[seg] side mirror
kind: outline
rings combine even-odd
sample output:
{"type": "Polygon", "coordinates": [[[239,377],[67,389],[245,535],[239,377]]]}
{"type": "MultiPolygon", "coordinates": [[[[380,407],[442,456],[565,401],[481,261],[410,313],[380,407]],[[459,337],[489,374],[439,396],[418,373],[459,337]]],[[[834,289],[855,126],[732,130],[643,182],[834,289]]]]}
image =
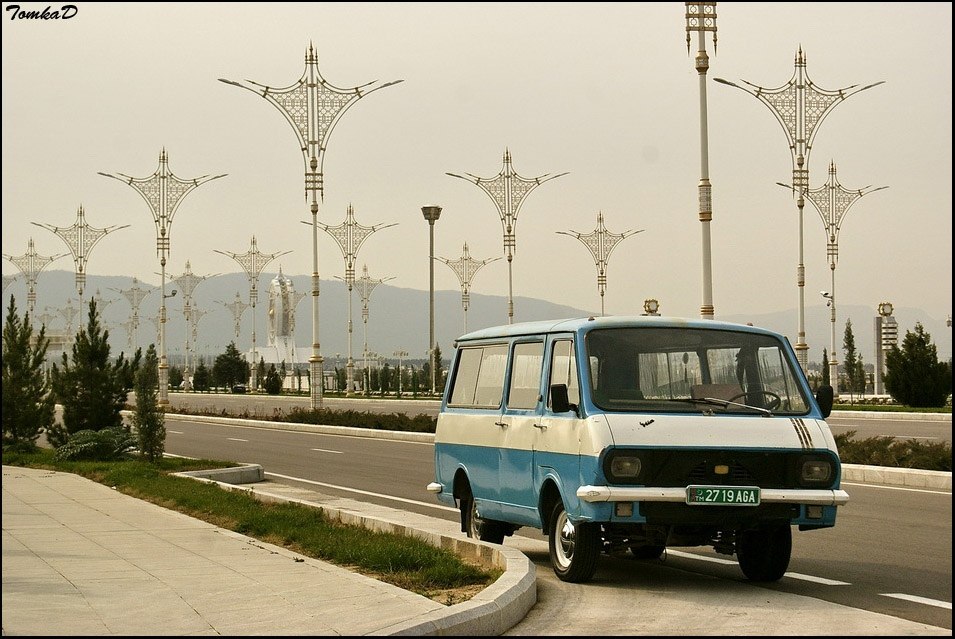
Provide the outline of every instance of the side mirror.
{"type": "Polygon", "coordinates": [[[576,413],[577,406],[569,402],[567,384],[553,384],[550,388],[551,410],[555,413],[561,413],[573,411],[576,413]]]}
{"type": "Polygon", "coordinates": [[[818,388],[816,394],[816,400],[822,413],[823,418],[828,418],[831,414],[834,401],[834,393],[832,385],[823,385],[818,388]]]}

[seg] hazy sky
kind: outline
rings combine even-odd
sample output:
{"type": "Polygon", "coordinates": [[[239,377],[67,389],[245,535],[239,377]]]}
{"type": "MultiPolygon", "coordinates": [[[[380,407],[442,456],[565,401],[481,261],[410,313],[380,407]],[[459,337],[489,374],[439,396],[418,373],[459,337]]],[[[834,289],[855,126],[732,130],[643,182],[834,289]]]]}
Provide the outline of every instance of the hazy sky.
{"type": "MultiPolygon", "coordinates": [[[[594,260],[582,243],[557,231],[591,232],[601,211],[608,231],[643,230],[619,244],[608,263],[607,314],[641,313],[644,299],[657,298],[665,315],[698,317],[702,300],[701,231],[696,202],[700,167],[700,103],[695,36],[687,53],[683,3],[80,3],[69,20],[13,20],[12,3],[3,3],[3,170],[2,248],[4,255],[23,255],[31,236],[41,256],[66,252],[61,239],[32,223],[71,227],[82,204],[90,227],[130,226],[105,236],[89,253],[89,274],[131,275],[158,286],[155,226],[145,202],[134,189],[97,172],[149,177],[165,148],[173,174],[183,179],[228,174],[188,193],[174,217],[168,272],[181,274],[187,261],[199,276],[238,271],[237,262],[215,251],[245,253],[254,234],[262,254],[290,251],[265,269],[298,276],[312,271],[311,217],[304,190],[304,162],[291,127],[276,108],[252,92],[217,81],[224,78],[286,88],[301,78],[309,42],[317,49],[321,74],[339,89],[400,79],[404,82],[370,94],[346,111],[329,138],[324,164],[325,194],[318,220],[333,226],[342,222],[350,204],[360,225],[397,224],[372,235],[359,250],[357,266],[397,287],[428,289],[428,227],[419,209],[434,203],[444,208],[435,228],[435,256],[457,259],[466,241],[474,260],[503,256],[503,234],[496,208],[481,188],[445,173],[494,177],[508,148],[516,171],[525,178],[568,172],[529,193],[517,219],[513,293],[600,312],[594,260]]],[[[791,193],[776,184],[792,182],[790,154],[782,128],[768,108],[751,95],[713,81],[716,76],[775,89],[791,80],[797,48],[806,52],[808,75],[817,86],[830,90],[885,81],[837,105],[818,130],[810,157],[811,188],[823,186],[832,160],[845,189],[889,186],[855,201],[841,228],[836,284],[839,304],[921,308],[941,322],[952,310],[952,3],[761,3],[719,2],[717,51],[708,37],[709,170],[713,189],[713,299],[716,316],[792,309],[795,342],[799,216],[791,193]]],[[[807,306],[819,305],[830,283],[823,223],[807,201],[804,224],[807,306]]],[[[484,267],[472,281],[472,293],[507,296],[507,262],[501,259],[484,267]]],[[[323,280],[344,275],[342,251],[321,231],[318,257],[323,280]]],[[[459,290],[458,278],[444,264],[435,264],[436,289],[459,290]]],[[[65,256],[47,268],[73,270],[72,259],[65,256]]],[[[48,3],[24,2],[20,10],[43,10],[48,3]]],[[[3,275],[19,272],[4,258],[3,275]]]]}

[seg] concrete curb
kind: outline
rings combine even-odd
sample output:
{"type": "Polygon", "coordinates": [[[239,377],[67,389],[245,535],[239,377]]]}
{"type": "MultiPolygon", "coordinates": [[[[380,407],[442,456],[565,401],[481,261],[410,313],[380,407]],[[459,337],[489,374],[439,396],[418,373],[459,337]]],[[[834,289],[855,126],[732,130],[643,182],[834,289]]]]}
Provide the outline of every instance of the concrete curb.
{"type": "Polygon", "coordinates": [[[496,581],[471,599],[389,627],[373,634],[404,636],[464,635],[481,636],[501,635],[522,620],[537,602],[536,567],[522,552],[512,548],[413,528],[396,521],[349,512],[323,504],[319,504],[237,484],[254,483],[264,478],[264,471],[259,464],[248,464],[239,467],[204,471],[194,471],[176,474],[216,484],[224,489],[245,491],[265,502],[293,502],[320,509],[331,518],[346,524],[360,526],[375,531],[414,536],[436,547],[447,549],[462,557],[475,559],[483,564],[502,569],[503,573],[496,581]],[[259,477],[248,482],[248,477],[259,477]]]}
{"type": "Polygon", "coordinates": [[[922,488],[952,491],[952,472],[872,466],[866,465],[842,464],[842,481],[852,481],[912,488],[922,488]]]}

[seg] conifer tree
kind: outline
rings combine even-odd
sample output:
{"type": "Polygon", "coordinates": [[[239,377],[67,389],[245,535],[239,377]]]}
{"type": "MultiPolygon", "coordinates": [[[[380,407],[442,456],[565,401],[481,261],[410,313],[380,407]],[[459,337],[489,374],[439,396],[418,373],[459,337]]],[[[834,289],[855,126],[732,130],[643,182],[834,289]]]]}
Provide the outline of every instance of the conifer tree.
{"type": "Polygon", "coordinates": [[[141,366],[135,376],[135,386],[136,406],[132,422],[136,432],[139,451],[142,457],[151,463],[163,457],[166,432],[164,421],[164,414],[158,405],[158,357],[154,345],[150,344],[141,366]]]}
{"type": "Polygon", "coordinates": [[[62,425],[57,424],[49,431],[48,439],[55,448],[65,444],[71,434],[84,430],[98,431],[108,428],[125,428],[121,412],[126,406],[128,392],[132,389],[130,383],[139,367],[142,353],[139,349],[131,362],[121,353],[115,361],[110,358],[109,332],[100,325],[95,298],[89,303],[88,325],[78,332],[69,357],[63,352],[61,368],[54,364],[51,373],[53,391],[58,401],[63,407],[62,425]]]}
{"type": "Polygon", "coordinates": [[[25,450],[36,449],[36,442],[43,431],[53,426],[55,418],[55,402],[43,366],[49,342],[45,335],[45,326],[41,328],[34,341],[28,312],[21,321],[17,313],[14,297],[11,296],[3,332],[2,359],[2,443],[4,451],[10,448],[25,450]]]}

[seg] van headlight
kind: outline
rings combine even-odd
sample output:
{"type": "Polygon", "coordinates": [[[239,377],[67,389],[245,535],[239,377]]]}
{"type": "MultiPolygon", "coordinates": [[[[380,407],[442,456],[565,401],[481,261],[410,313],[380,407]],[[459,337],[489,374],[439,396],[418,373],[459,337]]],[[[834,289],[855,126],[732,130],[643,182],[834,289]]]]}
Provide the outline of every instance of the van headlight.
{"type": "Polygon", "coordinates": [[[833,478],[833,466],[831,461],[827,459],[822,459],[804,458],[801,463],[800,470],[800,484],[808,486],[826,486],[831,485],[833,478]]]}
{"type": "Polygon", "coordinates": [[[605,472],[609,480],[613,483],[632,483],[639,477],[642,470],[642,461],[639,456],[631,452],[622,452],[611,453],[605,463],[605,472]]]}

